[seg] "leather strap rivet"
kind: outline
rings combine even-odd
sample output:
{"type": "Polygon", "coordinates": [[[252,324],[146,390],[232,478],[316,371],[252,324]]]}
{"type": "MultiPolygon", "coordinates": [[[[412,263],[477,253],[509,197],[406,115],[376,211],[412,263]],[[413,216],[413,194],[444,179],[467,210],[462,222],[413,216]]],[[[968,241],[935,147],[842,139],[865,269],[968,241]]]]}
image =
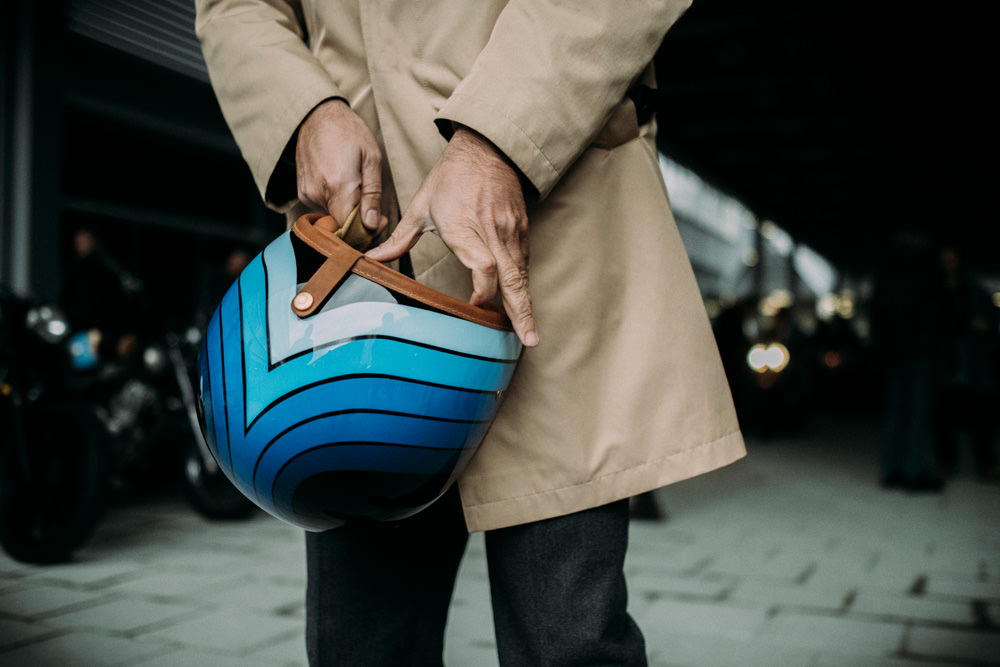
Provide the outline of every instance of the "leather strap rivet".
{"type": "Polygon", "coordinates": [[[313,296],[307,292],[301,292],[294,297],[292,306],[298,310],[305,310],[311,307],[314,301],[313,296]]]}

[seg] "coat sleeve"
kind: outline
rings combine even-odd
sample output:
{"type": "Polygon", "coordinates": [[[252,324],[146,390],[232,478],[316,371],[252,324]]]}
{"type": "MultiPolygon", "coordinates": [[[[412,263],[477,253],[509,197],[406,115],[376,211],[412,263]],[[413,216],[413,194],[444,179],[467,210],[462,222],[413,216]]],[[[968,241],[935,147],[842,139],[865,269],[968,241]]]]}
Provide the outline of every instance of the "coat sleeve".
{"type": "Polygon", "coordinates": [[[302,119],[322,100],[343,96],[336,84],[311,53],[304,40],[299,3],[289,0],[196,0],[196,28],[212,84],[224,116],[264,198],[271,206],[280,207],[295,197],[294,165],[281,158],[302,119]]]}
{"type": "Polygon", "coordinates": [[[513,0],[503,10],[485,48],[437,116],[437,125],[444,135],[449,138],[454,122],[467,126],[486,136],[517,165],[543,198],[547,195],[580,154],[591,143],[626,96],[627,91],[652,60],[668,28],[683,14],[691,0],[632,0],[623,3],[604,0],[577,0],[568,3],[555,0],[513,0]]]}

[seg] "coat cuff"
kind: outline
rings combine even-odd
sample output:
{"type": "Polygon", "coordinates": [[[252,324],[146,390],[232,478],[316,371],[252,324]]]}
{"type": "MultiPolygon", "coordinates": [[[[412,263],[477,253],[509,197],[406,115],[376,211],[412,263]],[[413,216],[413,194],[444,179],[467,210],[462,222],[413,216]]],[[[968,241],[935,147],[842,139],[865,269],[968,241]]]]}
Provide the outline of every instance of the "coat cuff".
{"type": "Polygon", "coordinates": [[[556,184],[561,175],[553,163],[526,131],[499,109],[484,100],[461,93],[454,93],[435,118],[438,129],[447,140],[454,134],[454,124],[460,124],[473,129],[494,144],[517,167],[538,193],[540,199],[544,199],[556,184]]]}

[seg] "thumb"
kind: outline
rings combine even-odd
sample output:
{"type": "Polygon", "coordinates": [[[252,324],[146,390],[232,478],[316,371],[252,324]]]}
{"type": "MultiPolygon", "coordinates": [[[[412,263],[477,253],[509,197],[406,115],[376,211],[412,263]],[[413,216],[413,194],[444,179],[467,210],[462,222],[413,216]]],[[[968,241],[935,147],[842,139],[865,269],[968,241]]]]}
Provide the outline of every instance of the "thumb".
{"type": "Polygon", "coordinates": [[[397,259],[410,250],[416,243],[425,231],[424,227],[413,218],[404,216],[399,222],[393,232],[384,242],[367,252],[366,256],[376,261],[387,262],[397,259]]]}
{"type": "Polygon", "coordinates": [[[362,160],[360,212],[362,221],[365,227],[372,231],[380,231],[382,219],[381,210],[382,187],[381,176],[381,165],[380,160],[367,156],[362,160]]]}

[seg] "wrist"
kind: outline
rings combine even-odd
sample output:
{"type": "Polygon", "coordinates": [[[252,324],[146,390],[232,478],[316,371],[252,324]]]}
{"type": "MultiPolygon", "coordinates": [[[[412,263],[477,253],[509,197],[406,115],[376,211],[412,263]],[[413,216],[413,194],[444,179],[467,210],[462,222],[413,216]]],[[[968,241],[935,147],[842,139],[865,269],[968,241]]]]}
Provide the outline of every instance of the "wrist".
{"type": "Polygon", "coordinates": [[[510,158],[489,139],[472,128],[453,122],[454,131],[449,142],[449,146],[454,146],[455,150],[466,151],[477,156],[485,162],[497,165],[502,164],[520,184],[522,192],[526,198],[537,191],[520,169],[510,158]]]}

